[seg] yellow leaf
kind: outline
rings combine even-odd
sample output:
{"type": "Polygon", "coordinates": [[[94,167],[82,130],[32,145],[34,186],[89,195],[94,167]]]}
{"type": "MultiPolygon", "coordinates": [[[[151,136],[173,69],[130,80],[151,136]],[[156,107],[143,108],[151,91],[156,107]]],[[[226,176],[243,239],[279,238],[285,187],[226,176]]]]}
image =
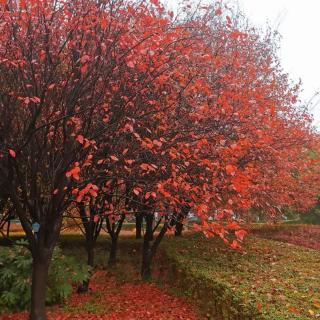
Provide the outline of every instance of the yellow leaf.
{"type": "Polygon", "coordinates": [[[309,314],[313,316],[315,314],[313,310],[310,309],[308,310],[309,314]]]}

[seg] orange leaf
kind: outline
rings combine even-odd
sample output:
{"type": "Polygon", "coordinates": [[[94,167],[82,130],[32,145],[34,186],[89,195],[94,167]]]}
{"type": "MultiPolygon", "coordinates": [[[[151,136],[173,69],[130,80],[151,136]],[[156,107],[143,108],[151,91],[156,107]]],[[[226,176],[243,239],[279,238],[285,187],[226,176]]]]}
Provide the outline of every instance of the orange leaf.
{"type": "Polygon", "coordinates": [[[236,173],[237,167],[233,165],[228,165],[227,164],[226,169],[227,174],[234,175],[236,173]]]}

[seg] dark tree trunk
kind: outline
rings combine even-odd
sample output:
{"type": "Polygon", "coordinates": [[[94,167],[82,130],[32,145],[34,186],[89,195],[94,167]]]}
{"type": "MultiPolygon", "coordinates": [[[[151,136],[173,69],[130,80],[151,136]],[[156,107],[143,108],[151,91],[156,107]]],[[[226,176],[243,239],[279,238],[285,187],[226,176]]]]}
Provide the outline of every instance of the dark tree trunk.
{"type": "Polygon", "coordinates": [[[152,252],[150,247],[150,243],[153,239],[153,214],[149,214],[145,215],[145,220],[146,230],[144,236],[142,255],[141,276],[143,280],[149,280],[151,277],[151,270],[152,252]]]}
{"type": "Polygon", "coordinates": [[[154,235],[155,227],[153,230],[153,215],[150,214],[145,217],[146,221],[146,231],[144,236],[144,240],[143,244],[142,253],[141,276],[143,280],[150,280],[152,273],[151,266],[153,258],[154,257],[159,246],[164,236],[168,229],[168,224],[169,223],[165,222],[160,231],[158,235],[154,238],[153,233],[154,235]],[[153,241],[152,243],[151,245],[151,241],[153,241]]]}
{"type": "Polygon", "coordinates": [[[176,214],[176,218],[174,219],[175,231],[175,236],[182,236],[182,234],[184,226],[183,222],[187,217],[190,210],[190,206],[188,205],[184,205],[180,208],[180,212],[176,214]]]}
{"type": "Polygon", "coordinates": [[[153,222],[154,218],[153,214],[147,214],[145,217],[145,223],[146,227],[145,236],[148,240],[148,241],[152,241],[153,239],[153,222]]]}
{"type": "Polygon", "coordinates": [[[94,244],[92,243],[91,242],[89,246],[88,244],[87,251],[87,264],[91,267],[93,268],[94,266],[94,244]]]}
{"type": "Polygon", "coordinates": [[[176,222],[175,229],[175,236],[182,236],[183,226],[183,224],[179,222],[176,222]]]}
{"type": "Polygon", "coordinates": [[[31,307],[30,320],[47,320],[46,313],[45,305],[46,295],[46,288],[48,275],[48,271],[49,263],[48,259],[44,259],[36,258],[33,262],[32,283],[31,307]]]}
{"type": "Polygon", "coordinates": [[[109,266],[114,265],[116,264],[117,260],[117,245],[118,237],[116,236],[111,236],[111,245],[109,257],[108,264],[109,266]]]}
{"type": "Polygon", "coordinates": [[[9,238],[10,234],[11,219],[9,218],[7,226],[7,238],[9,238]]]}
{"type": "Polygon", "coordinates": [[[136,239],[141,239],[142,237],[142,230],[143,220],[143,216],[140,212],[140,214],[136,214],[136,239]]]}
{"type": "MultiPolygon", "coordinates": [[[[87,255],[87,265],[91,267],[91,270],[93,270],[94,266],[94,243],[93,239],[87,239],[86,247],[87,255]]],[[[90,279],[89,277],[88,279],[78,286],[77,292],[80,293],[84,293],[88,292],[90,279]]]]}
{"type": "Polygon", "coordinates": [[[114,222],[111,226],[109,219],[106,219],[108,233],[109,233],[111,240],[111,244],[108,262],[108,265],[112,265],[116,264],[117,254],[117,248],[119,235],[122,228],[123,223],[125,218],[125,215],[123,214],[118,222],[117,226],[114,222]]]}
{"type": "Polygon", "coordinates": [[[146,236],[144,238],[142,254],[141,274],[142,279],[146,281],[146,280],[150,280],[151,276],[151,264],[152,258],[149,240],[146,236]]]}
{"type": "MultiPolygon", "coordinates": [[[[85,207],[83,203],[78,205],[83,227],[85,234],[86,243],[87,259],[87,265],[91,267],[92,272],[94,268],[94,250],[97,238],[100,233],[102,225],[102,221],[101,219],[97,222],[94,221],[95,214],[99,211],[92,205],[85,207]]],[[[78,293],[84,293],[88,292],[90,277],[85,281],[80,285],[78,287],[78,293]]]]}

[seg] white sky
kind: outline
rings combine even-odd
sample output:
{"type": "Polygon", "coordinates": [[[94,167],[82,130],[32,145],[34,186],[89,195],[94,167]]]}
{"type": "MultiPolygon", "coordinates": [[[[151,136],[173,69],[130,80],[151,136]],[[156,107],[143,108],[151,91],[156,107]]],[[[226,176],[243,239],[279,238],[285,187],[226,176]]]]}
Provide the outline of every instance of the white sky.
{"type": "MultiPolygon", "coordinates": [[[[296,0],[238,0],[240,6],[253,24],[263,26],[268,22],[273,28],[278,30],[282,36],[280,56],[284,70],[289,73],[290,77],[294,80],[302,79],[302,85],[303,91],[301,95],[301,99],[308,100],[318,91],[320,91],[320,0],[306,0],[302,1],[296,0]]],[[[311,108],[315,118],[314,123],[320,128],[320,104],[311,108]]],[[[318,99],[314,99],[315,104],[318,99]]]]}
{"type": "MultiPolygon", "coordinates": [[[[303,91],[300,98],[307,101],[318,91],[320,91],[320,0],[231,0],[231,2],[239,3],[240,7],[252,23],[257,26],[264,27],[268,23],[273,29],[277,29],[282,36],[280,56],[284,70],[289,73],[291,79],[295,81],[302,80],[302,85],[303,91]]],[[[311,108],[315,119],[314,124],[320,127],[320,100],[318,105],[311,108]]],[[[166,0],[170,7],[176,7],[177,0],[166,0]]],[[[313,101],[315,105],[320,96],[313,101]]]]}

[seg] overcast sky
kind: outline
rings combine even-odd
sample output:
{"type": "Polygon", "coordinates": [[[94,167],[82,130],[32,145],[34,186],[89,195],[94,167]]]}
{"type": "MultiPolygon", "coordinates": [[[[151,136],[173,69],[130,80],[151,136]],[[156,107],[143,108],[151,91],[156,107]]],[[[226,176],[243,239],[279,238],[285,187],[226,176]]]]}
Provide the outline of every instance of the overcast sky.
{"type": "MultiPolygon", "coordinates": [[[[295,0],[237,0],[245,13],[254,24],[262,26],[269,22],[271,26],[277,29],[282,34],[280,57],[285,71],[289,73],[292,79],[297,80],[301,79],[303,83],[303,92],[301,97],[306,100],[310,99],[316,91],[320,91],[320,0],[307,0],[303,1],[295,0]]],[[[315,118],[315,124],[320,128],[320,102],[319,105],[314,107],[312,111],[315,118]]]]}
{"type": "MultiPolygon", "coordinates": [[[[231,2],[238,3],[240,7],[254,25],[264,27],[268,23],[273,28],[278,30],[282,36],[280,56],[284,70],[289,73],[291,78],[296,81],[302,80],[303,91],[300,97],[304,100],[308,100],[318,91],[320,91],[320,0],[231,0],[231,2]]],[[[311,111],[315,118],[314,123],[320,128],[320,101],[319,105],[314,107],[311,111]]],[[[174,8],[178,0],[166,0],[170,7],[174,8]]],[[[315,98],[314,103],[319,100],[315,98]]]]}

